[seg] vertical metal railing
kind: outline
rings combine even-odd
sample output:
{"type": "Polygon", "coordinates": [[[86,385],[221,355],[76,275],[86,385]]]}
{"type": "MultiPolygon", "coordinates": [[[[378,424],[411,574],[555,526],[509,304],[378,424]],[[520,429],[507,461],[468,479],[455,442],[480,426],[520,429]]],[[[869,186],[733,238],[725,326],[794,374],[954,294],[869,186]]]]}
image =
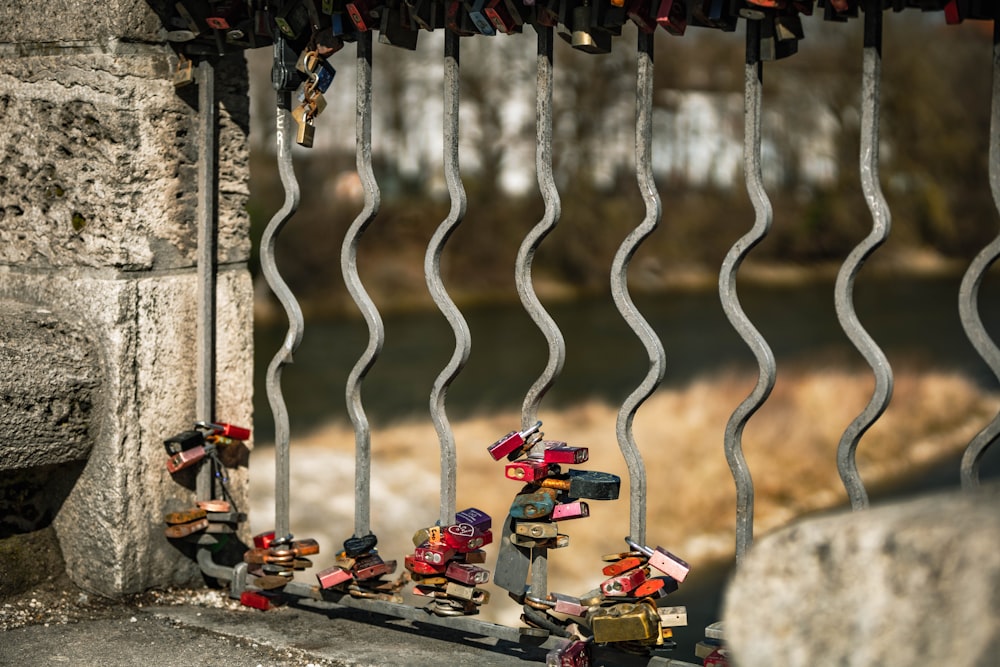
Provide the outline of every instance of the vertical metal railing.
{"type": "Polygon", "coordinates": [[[635,148],[637,181],[645,206],[645,217],[621,244],[612,262],[611,275],[611,290],[614,301],[622,316],[645,347],[649,360],[648,372],[642,382],[624,401],[617,416],[616,427],[617,439],[629,472],[630,484],[630,538],[641,544],[646,543],[646,469],[640,452],[633,437],[632,426],[635,414],[644,401],[654,392],[664,377],[666,360],[662,343],[652,328],[635,306],[628,291],[628,269],[630,261],[639,246],[659,225],[662,210],[652,171],[652,130],[654,71],[654,35],[640,30],[638,34],[637,61],[635,148]]]}
{"type": "Polygon", "coordinates": [[[364,207],[348,230],[341,250],[341,268],[348,291],[364,317],[369,331],[369,340],[365,350],[350,372],[346,386],[347,407],[355,432],[355,536],[361,537],[371,533],[370,520],[371,432],[361,399],[362,382],[380,353],[384,340],[384,329],[380,314],[361,282],[357,267],[357,250],[360,239],[376,215],[380,205],[380,192],[373,172],[371,135],[372,113],[371,107],[372,69],[372,32],[366,31],[357,35],[357,102],[356,125],[356,166],[364,188],[364,207]]]}
{"type": "MultiPolygon", "coordinates": [[[[521,427],[526,430],[537,421],[538,407],[541,400],[554,383],[561,371],[565,360],[565,344],[560,329],[541,303],[534,289],[531,272],[533,257],[541,242],[558,224],[560,213],[560,201],[553,174],[552,155],[553,28],[536,25],[537,37],[536,134],[536,164],[537,178],[545,206],[543,218],[526,236],[519,249],[516,260],[515,279],[517,291],[525,310],[544,335],[548,344],[549,356],[545,369],[528,391],[522,404],[521,427]]],[[[547,548],[533,549],[530,592],[533,597],[544,598],[547,594],[547,548]]]]}
{"type": "Polygon", "coordinates": [[[856,465],[856,448],[862,436],[886,409],[891,398],[893,383],[892,372],[884,353],[860,323],[853,304],[854,280],[863,263],[887,239],[891,225],[891,217],[879,181],[879,127],[883,13],[880,0],[866,0],[864,7],[863,73],[861,103],[860,169],[863,192],[873,220],[872,231],[847,257],[838,274],[835,287],[835,305],[839,321],[846,334],[871,367],[875,377],[875,387],[869,403],[844,431],[837,450],[837,466],[853,509],[858,510],[868,506],[868,497],[856,465]]]}
{"type": "MultiPolygon", "coordinates": [[[[970,341],[996,377],[1000,381],[1000,349],[985,329],[979,311],[979,290],[984,274],[1000,255],[1000,236],[997,237],[981,250],[969,266],[960,285],[959,298],[959,313],[964,330],[970,341]]],[[[1000,212],[1000,20],[994,20],[992,61],[993,73],[988,177],[994,203],[1000,212]]],[[[970,489],[979,486],[979,466],[986,451],[1000,436],[1000,413],[968,444],[961,463],[961,481],[963,488],[970,489]]]]}
{"type": "Polygon", "coordinates": [[[761,57],[761,19],[748,19],[746,24],[744,167],[746,186],[755,211],[755,221],[750,231],[736,241],[724,259],[720,273],[719,289],[721,301],[727,318],[753,353],[758,363],[758,380],[753,390],[733,412],[726,426],[724,440],[725,454],[735,482],[737,494],[736,535],[736,559],[741,563],[753,542],[754,490],[751,475],[742,450],[742,434],[748,421],[767,399],[774,385],[776,372],[774,356],[767,342],[751,322],[742,308],[736,289],[737,273],[745,257],[769,232],[772,222],[772,207],[764,188],[761,160],[763,68],[761,57]]]}
{"type": "Polygon", "coordinates": [[[426,281],[433,299],[451,326],[455,337],[455,349],[448,363],[435,380],[430,397],[430,411],[440,443],[440,525],[454,524],[456,508],[456,476],[457,460],[455,439],[445,409],[447,390],[467,362],[471,347],[471,338],[467,322],[446,291],[441,274],[441,257],[444,247],[451,235],[462,221],[466,211],[466,196],[459,169],[459,110],[460,36],[450,31],[446,31],[444,49],[444,119],[443,123],[444,173],[451,204],[449,214],[439,226],[432,237],[425,256],[424,269],[426,281]]]}
{"type": "MultiPolygon", "coordinates": [[[[295,176],[291,152],[294,124],[290,111],[290,93],[279,90],[276,120],[276,139],[279,174],[285,193],[284,204],[271,219],[262,236],[260,252],[262,272],[268,285],[283,306],[290,324],[282,345],[270,362],[265,379],[265,387],[275,426],[275,533],[280,536],[289,535],[290,439],[289,416],[281,388],[281,373],[284,365],[292,363],[294,353],[302,340],[304,321],[300,306],[277,269],[275,258],[276,240],[282,229],[295,212],[299,204],[300,190],[295,176]]],[[[276,49],[283,48],[279,41],[275,45],[276,49]]]]}
{"type": "MultiPolygon", "coordinates": [[[[217,124],[218,108],[215,93],[215,69],[211,61],[205,57],[198,66],[199,130],[198,190],[197,213],[198,224],[197,273],[198,292],[197,303],[197,356],[196,367],[197,381],[196,412],[198,419],[213,422],[215,418],[216,364],[217,217],[218,211],[217,124]]],[[[218,497],[213,475],[214,461],[207,461],[200,466],[196,479],[196,496],[200,501],[218,497]]]]}

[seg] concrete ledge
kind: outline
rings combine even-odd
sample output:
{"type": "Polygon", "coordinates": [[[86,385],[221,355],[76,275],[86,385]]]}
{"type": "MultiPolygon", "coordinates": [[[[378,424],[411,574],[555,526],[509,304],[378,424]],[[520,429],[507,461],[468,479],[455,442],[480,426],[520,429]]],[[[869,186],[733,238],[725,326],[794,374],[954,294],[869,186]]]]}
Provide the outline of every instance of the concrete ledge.
{"type": "Polygon", "coordinates": [[[1000,646],[1000,489],[997,485],[973,494],[939,495],[870,510],[804,521],[758,541],[727,590],[724,615],[727,639],[739,667],[839,665],[848,666],[891,665],[895,667],[938,664],[953,667],[970,667],[997,664],[1000,646]]]}

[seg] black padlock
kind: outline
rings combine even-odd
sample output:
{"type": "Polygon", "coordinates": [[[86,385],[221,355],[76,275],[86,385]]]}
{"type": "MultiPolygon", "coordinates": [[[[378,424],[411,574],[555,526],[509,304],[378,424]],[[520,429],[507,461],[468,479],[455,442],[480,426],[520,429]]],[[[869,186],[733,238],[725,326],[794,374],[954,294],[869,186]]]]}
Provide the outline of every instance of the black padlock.
{"type": "Polygon", "coordinates": [[[540,481],[540,486],[566,491],[569,497],[596,500],[613,500],[618,498],[619,494],[621,481],[619,476],[613,474],[596,471],[570,470],[565,474],[546,478],[540,481]]]}
{"type": "Polygon", "coordinates": [[[355,558],[364,555],[372,551],[377,546],[377,537],[373,534],[369,533],[368,535],[361,537],[353,536],[344,541],[344,550],[348,558],[355,558]]]}
{"type": "Polygon", "coordinates": [[[185,431],[169,438],[163,441],[167,452],[171,456],[198,446],[205,444],[204,434],[199,431],[185,431]]]}

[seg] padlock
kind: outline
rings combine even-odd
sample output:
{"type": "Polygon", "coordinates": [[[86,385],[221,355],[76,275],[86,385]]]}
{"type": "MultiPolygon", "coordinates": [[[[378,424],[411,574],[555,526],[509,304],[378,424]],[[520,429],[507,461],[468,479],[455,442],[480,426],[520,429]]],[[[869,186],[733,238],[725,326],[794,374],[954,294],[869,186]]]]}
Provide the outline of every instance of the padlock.
{"type": "Polygon", "coordinates": [[[480,564],[486,562],[486,550],[478,549],[461,554],[465,563],[470,564],[480,564]]]}
{"type": "Polygon", "coordinates": [[[627,596],[647,579],[647,572],[642,568],[637,568],[606,580],[600,586],[602,593],[607,597],[620,597],[627,596]]]}
{"type": "Polygon", "coordinates": [[[247,590],[240,593],[240,602],[242,605],[264,611],[272,609],[271,597],[259,591],[251,591],[247,590]]]}
{"type": "Polygon", "coordinates": [[[493,539],[491,530],[478,535],[471,534],[466,530],[467,524],[456,524],[458,525],[449,526],[447,530],[442,533],[444,544],[454,549],[458,553],[465,553],[478,550],[487,545],[492,543],[493,539]]]}
{"type": "Polygon", "coordinates": [[[462,600],[471,601],[475,594],[476,590],[475,586],[471,586],[460,584],[449,580],[444,592],[449,596],[462,600]]]}
{"type": "Polygon", "coordinates": [[[294,555],[283,555],[277,556],[273,555],[270,549],[258,548],[249,549],[243,553],[243,561],[249,564],[258,564],[273,563],[282,564],[289,563],[294,559],[294,555]]]}
{"type": "Polygon", "coordinates": [[[486,512],[471,507],[455,513],[455,525],[467,525],[472,527],[474,535],[482,534],[488,531],[492,528],[492,518],[486,512]]]}
{"type": "Polygon", "coordinates": [[[385,574],[391,574],[395,569],[395,561],[384,561],[378,554],[371,554],[358,558],[352,571],[356,579],[362,581],[381,576],[385,574]]]}
{"type": "Polygon", "coordinates": [[[544,539],[553,538],[558,535],[558,527],[555,523],[545,522],[536,522],[518,521],[515,526],[515,534],[529,537],[537,539],[544,539]]]}
{"type": "Polygon", "coordinates": [[[637,27],[642,32],[649,34],[654,32],[657,26],[656,16],[651,7],[655,3],[658,8],[661,0],[629,0],[628,6],[626,12],[628,17],[637,27]]]}
{"type": "Polygon", "coordinates": [[[703,660],[723,647],[721,641],[707,638],[704,640],[696,643],[694,653],[696,657],[703,660]]]}
{"type": "Polygon", "coordinates": [[[278,11],[275,17],[275,22],[283,34],[290,39],[296,39],[305,31],[310,27],[310,20],[307,8],[301,0],[286,0],[278,11]]]}
{"type": "Polygon", "coordinates": [[[569,535],[560,533],[553,538],[543,541],[540,546],[547,549],[555,549],[564,548],[569,546],[569,535]]]}
{"type": "Polygon", "coordinates": [[[550,517],[552,521],[561,521],[589,517],[589,505],[584,501],[576,501],[556,504],[550,517]]]}
{"type": "Polygon", "coordinates": [[[633,548],[645,554],[648,558],[648,565],[671,577],[681,584],[684,581],[690,569],[688,563],[658,546],[655,550],[643,545],[639,545],[627,537],[626,542],[633,548]]]}
{"type": "Polygon", "coordinates": [[[337,566],[333,566],[316,574],[320,588],[325,589],[344,584],[353,580],[353,576],[350,571],[344,569],[337,566]]]}
{"type": "Polygon", "coordinates": [[[483,12],[487,18],[499,33],[512,34],[518,31],[520,25],[516,22],[507,5],[505,0],[488,0],[483,12]]]}
{"type": "Polygon", "coordinates": [[[774,22],[775,36],[779,41],[798,40],[805,39],[804,30],[800,16],[795,13],[790,14],[779,14],[774,17],[774,22]]]}
{"type": "Polygon", "coordinates": [[[561,443],[553,446],[547,446],[543,453],[543,461],[548,464],[578,464],[586,462],[589,457],[589,449],[586,447],[576,447],[566,446],[565,443],[561,443]]]}
{"type": "Polygon", "coordinates": [[[265,549],[269,547],[271,543],[275,538],[275,531],[267,531],[254,536],[253,537],[254,547],[261,549],[265,549]]]}
{"type": "Polygon", "coordinates": [[[535,538],[528,536],[517,534],[516,532],[509,537],[509,541],[514,545],[518,547],[528,549],[545,548],[551,540],[550,538],[535,538]]]}
{"type": "Polygon", "coordinates": [[[730,33],[735,30],[740,16],[747,10],[746,6],[738,8],[741,3],[730,3],[726,0],[695,0],[691,7],[690,23],[695,26],[715,29],[730,33]]]}
{"type": "Polygon", "coordinates": [[[533,603],[541,607],[546,607],[557,613],[581,617],[585,615],[589,607],[582,604],[580,598],[575,598],[571,596],[555,593],[550,593],[546,599],[542,599],[526,596],[526,603],[533,603]]]}
{"type": "Polygon", "coordinates": [[[659,618],[655,605],[644,600],[636,603],[620,603],[607,607],[592,607],[587,614],[595,642],[602,643],[632,641],[643,643],[655,643],[662,640],[659,618]]]}
{"type": "Polygon", "coordinates": [[[355,558],[370,552],[376,548],[378,540],[374,534],[369,533],[368,535],[361,537],[353,536],[344,541],[343,545],[346,556],[350,558],[355,558]]]}
{"type": "Polygon", "coordinates": [[[406,555],[404,558],[404,568],[409,571],[421,575],[436,575],[443,574],[446,569],[447,565],[443,563],[441,564],[436,564],[416,559],[413,555],[406,555]]]}
{"type": "MultiPolygon", "coordinates": [[[[167,453],[172,456],[186,450],[199,446],[204,445],[205,441],[203,433],[196,431],[186,431],[171,437],[163,441],[167,453]]],[[[187,60],[189,66],[191,61],[187,60]]]]}
{"type": "Polygon", "coordinates": [[[645,562],[645,558],[633,557],[626,557],[603,568],[602,572],[605,576],[612,577],[642,566],[645,562]]]}
{"type": "Polygon", "coordinates": [[[656,17],[657,24],[661,27],[669,34],[676,36],[682,36],[686,30],[687,22],[687,11],[685,3],[680,0],[661,0],[659,6],[656,17]]]}
{"type": "Polygon", "coordinates": [[[633,592],[633,596],[638,598],[649,597],[656,599],[664,597],[674,592],[678,589],[678,584],[676,580],[671,577],[650,577],[633,592]]]}
{"type": "Polygon", "coordinates": [[[668,628],[688,626],[686,606],[676,606],[674,607],[661,607],[657,609],[660,619],[661,627],[668,628]]]}
{"type": "Polygon", "coordinates": [[[558,476],[551,476],[539,481],[539,485],[545,488],[556,489],[567,491],[570,497],[597,500],[613,500],[618,498],[620,489],[621,480],[617,475],[596,471],[570,470],[566,473],[558,476]]]}
{"type": "Polygon", "coordinates": [[[414,557],[418,560],[436,565],[440,565],[448,563],[456,554],[455,549],[445,544],[433,545],[427,543],[426,546],[417,547],[414,553],[414,557]]]}
{"type": "Polygon", "coordinates": [[[346,3],[345,7],[352,22],[359,32],[366,32],[371,30],[370,19],[374,18],[376,14],[371,7],[368,0],[353,0],[346,3]]]}
{"type": "Polygon", "coordinates": [[[415,51],[419,32],[410,26],[409,18],[404,4],[390,4],[382,8],[379,36],[379,43],[415,51]]]}
{"type": "Polygon", "coordinates": [[[760,61],[774,61],[789,57],[798,52],[798,40],[792,39],[782,41],[778,39],[775,22],[773,20],[765,20],[761,22],[760,48],[760,61]]]}
{"type": "Polygon", "coordinates": [[[177,453],[168,459],[166,466],[169,472],[174,473],[178,471],[192,466],[205,458],[209,454],[205,446],[197,446],[177,453]]]}
{"type": "MultiPolygon", "coordinates": [[[[505,478],[523,482],[533,482],[543,478],[549,474],[550,467],[546,462],[527,459],[511,463],[505,465],[505,478]]],[[[555,470],[553,474],[558,474],[559,471],[556,465],[555,470]]]]}
{"type": "Polygon", "coordinates": [[[445,10],[445,27],[452,32],[460,36],[471,36],[476,34],[464,4],[461,0],[450,0],[446,3],[445,10]]]}
{"type": "MultiPolygon", "coordinates": [[[[509,516],[518,519],[540,519],[551,514],[555,506],[555,493],[550,489],[541,489],[533,493],[524,493],[516,495],[509,510],[509,516]]],[[[540,481],[544,484],[548,479],[540,481]]]]}
{"type": "Polygon", "coordinates": [[[550,650],[546,656],[546,667],[590,667],[591,663],[589,642],[576,640],[550,650]]]}
{"type": "Polygon", "coordinates": [[[163,516],[166,524],[183,524],[202,519],[207,517],[207,513],[204,509],[198,508],[192,508],[181,511],[169,513],[163,516]]]}
{"type": "Polygon", "coordinates": [[[489,570],[474,565],[452,562],[447,565],[445,572],[445,577],[459,583],[473,586],[482,585],[488,583],[490,574],[489,570]]]}
{"type": "Polygon", "coordinates": [[[521,450],[528,442],[534,434],[538,433],[543,422],[538,421],[535,425],[521,432],[513,431],[504,436],[491,445],[487,449],[488,453],[497,461],[504,457],[521,450]]]}
{"type": "Polygon", "coordinates": [[[595,54],[605,54],[611,52],[611,34],[602,30],[598,30],[591,27],[591,5],[585,0],[584,4],[578,6],[573,9],[572,20],[573,25],[570,40],[571,46],[586,53],[595,54]]]}
{"type": "Polygon", "coordinates": [[[447,594],[437,586],[427,585],[422,583],[414,586],[414,588],[410,591],[415,595],[427,597],[433,597],[437,598],[446,596],[447,594]]]}
{"type": "Polygon", "coordinates": [[[581,595],[579,599],[582,605],[587,608],[593,607],[602,603],[603,599],[603,595],[600,588],[596,588],[581,595]]]}
{"type": "Polygon", "coordinates": [[[288,582],[288,578],[274,575],[266,575],[255,578],[252,583],[256,587],[266,591],[275,590],[284,587],[288,582]]]}
{"type": "Polygon", "coordinates": [[[203,518],[198,520],[183,524],[170,525],[165,530],[165,535],[169,538],[175,539],[187,536],[204,530],[208,527],[209,523],[207,519],[203,518]]]}
{"type": "Polygon", "coordinates": [[[198,501],[196,502],[197,506],[207,512],[216,513],[227,513],[231,511],[231,505],[228,501],[220,499],[210,499],[212,500],[198,501]]]}
{"type": "Polygon", "coordinates": [[[319,543],[314,539],[308,538],[310,539],[296,540],[291,543],[291,549],[296,557],[300,557],[318,554],[320,551],[319,543]]]}
{"type": "Polygon", "coordinates": [[[422,575],[411,572],[410,575],[413,580],[425,586],[438,586],[436,587],[445,586],[449,580],[439,574],[427,575],[422,575]]]}
{"type": "Polygon", "coordinates": [[[422,528],[415,532],[411,539],[413,543],[414,547],[419,547],[426,543],[430,543],[430,528],[422,528]]]}
{"type": "Polygon", "coordinates": [[[226,423],[196,422],[196,427],[207,430],[217,435],[232,438],[236,440],[245,441],[250,439],[252,433],[250,429],[226,423]]]}
{"type": "Polygon", "coordinates": [[[499,544],[499,551],[493,574],[493,580],[494,584],[515,595],[523,595],[526,581],[529,573],[531,562],[531,556],[530,551],[515,546],[508,540],[513,533],[513,520],[504,521],[504,526],[499,544]]]}
{"type": "Polygon", "coordinates": [[[728,667],[729,664],[726,651],[723,647],[714,651],[705,657],[703,664],[706,667],[728,667]]]}
{"type": "Polygon", "coordinates": [[[210,521],[204,532],[207,534],[218,535],[234,534],[236,530],[232,525],[225,523],[215,523],[210,521]]]}
{"type": "Polygon", "coordinates": [[[480,33],[487,36],[492,36],[496,34],[496,31],[485,14],[484,11],[487,0],[470,0],[466,5],[469,16],[473,24],[480,33]]]}
{"type": "Polygon", "coordinates": [[[294,570],[299,570],[299,571],[311,568],[313,564],[311,560],[307,558],[300,558],[296,557],[289,566],[294,570]]]}

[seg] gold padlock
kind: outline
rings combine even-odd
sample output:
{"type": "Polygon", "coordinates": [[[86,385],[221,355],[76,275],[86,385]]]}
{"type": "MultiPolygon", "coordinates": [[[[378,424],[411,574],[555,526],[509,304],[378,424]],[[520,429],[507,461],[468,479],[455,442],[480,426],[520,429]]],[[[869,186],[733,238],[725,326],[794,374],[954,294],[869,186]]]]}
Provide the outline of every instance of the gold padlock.
{"type": "Polygon", "coordinates": [[[303,147],[310,148],[313,146],[315,131],[315,126],[308,118],[306,121],[298,124],[298,129],[296,137],[296,142],[303,147]]]}
{"type": "Polygon", "coordinates": [[[608,607],[599,607],[587,612],[595,642],[600,643],[631,641],[654,644],[662,641],[660,618],[655,606],[646,599],[637,603],[621,603],[608,607]]]}
{"type": "Polygon", "coordinates": [[[180,88],[192,84],[194,81],[193,62],[181,54],[173,74],[173,84],[176,88],[180,88]]]}

